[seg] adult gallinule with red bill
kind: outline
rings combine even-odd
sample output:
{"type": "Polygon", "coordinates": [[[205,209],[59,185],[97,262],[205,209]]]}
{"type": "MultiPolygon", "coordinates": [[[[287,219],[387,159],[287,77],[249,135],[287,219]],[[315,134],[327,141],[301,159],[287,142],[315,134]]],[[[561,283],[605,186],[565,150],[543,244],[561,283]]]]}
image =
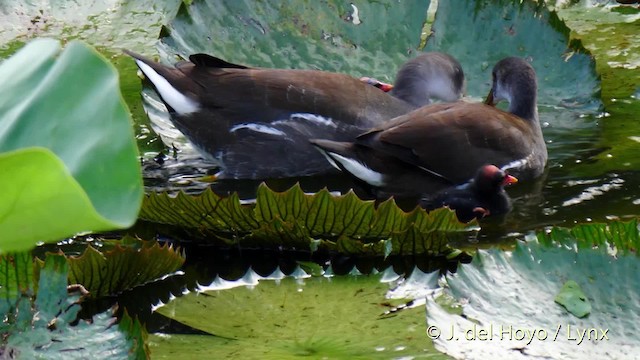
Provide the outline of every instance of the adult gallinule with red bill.
{"type": "Polygon", "coordinates": [[[157,63],[130,51],[124,51],[134,58],[138,66],[153,85],[168,109],[173,123],[206,157],[218,160],[221,164],[220,178],[242,178],[261,179],[313,175],[334,170],[308,142],[309,138],[322,138],[340,141],[350,141],[361,133],[388,120],[430,103],[431,97],[450,102],[459,99],[464,90],[464,76],[460,64],[449,55],[434,52],[422,54],[408,61],[399,72],[392,90],[385,92],[348,75],[321,71],[253,68],[235,64],[204,54],[196,54],[172,67],[157,63]]]}
{"type": "Polygon", "coordinates": [[[312,141],[334,166],[353,175],[357,179],[375,188],[380,197],[389,195],[414,196],[432,193],[451,186],[463,183],[471,179],[479,168],[486,164],[493,164],[510,172],[521,180],[534,178],[542,174],[547,160],[547,152],[538,117],[537,106],[537,83],[534,68],[522,58],[510,57],[497,62],[493,70],[493,86],[486,102],[490,104],[460,102],[429,105],[393,119],[359,136],[353,142],[338,142],[325,139],[312,141]],[[490,105],[505,99],[509,102],[508,111],[503,111],[490,105]]]}
{"type": "Polygon", "coordinates": [[[432,210],[440,207],[447,206],[456,212],[458,219],[463,222],[468,222],[475,218],[480,219],[489,216],[494,216],[506,214],[511,210],[511,201],[504,189],[505,186],[517,183],[517,179],[494,165],[485,165],[478,170],[474,178],[465,184],[449,188],[441,191],[433,195],[423,197],[420,201],[420,206],[428,210],[432,210]]]}

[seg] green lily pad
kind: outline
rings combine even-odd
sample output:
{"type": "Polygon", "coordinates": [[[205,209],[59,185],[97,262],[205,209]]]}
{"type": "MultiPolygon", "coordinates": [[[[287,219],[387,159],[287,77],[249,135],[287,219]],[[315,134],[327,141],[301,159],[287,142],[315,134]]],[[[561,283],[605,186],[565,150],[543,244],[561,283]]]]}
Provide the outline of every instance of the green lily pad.
{"type": "Polygon", "coordinates": [[[2,250],[28,249],[37,241],[55,241],[80,231],[99,231],[129,226],[135,221],[142,196],[142,183],[130,118],[118,90],[117,75],[111,66],[91,48],[79,42],[70,42],[63,51],[58,41],[47,39],[34,40],[0,66],[0,99],[0,152],[8,152],[23,148],[36,147],[50,149],[46,156],[43,150],[20,152],[3,156],[3,161],[13,163],[0,177],[4,189],[12,189],[5,194],[16,202],[2,207],[5,217],[10,215],[12,222],[0,222],[0,230],[3,234],[2,250]],[[10,156],[18,156],[26,162],[19,163],[10,156]],[[46,169],[52,174],[38,174],[46,169]],[[47,198],[53,203],[43,203],[47,198]]]}
{"type": "Polygon", "coordinates": [[[184,358],[198,354],[204,346],[208,346],[208,356],[215,358],[230,358],[290,359],[302,357],[347,359],[383,359],[409,357],[417,359],[426,358],[444,358],[434,351],[424,333],[423,311],[418,308],[407,309],[388,316],[382,315],[391,308],[385,294],[391,284],[380,282],[382,275],[298,278],[274,276],[269,280],[259,278],[254,272],[248,272],[242,280],[230,282],[219,279],[199,292],[186,294],[157,309],[159,313],[206,333],[211,336],[191,335],[156,334],[150,338],[150,346],[155,355],[162,357],[177,356],[184,358]],[[194,345],[185,348],[183,342],[194,345]]]}
{"type": "Polygon", "coordinates": [[[148,342],[150,351],[153,353],[153,359],[183,360],[204,359],[212,355],[211,349],[220,349],[225,346],[235,346],[239,351],[228,351],[229,356],[233,357],[239,352],[247,352],[248,350],[244,343],[238,344],[237,340],[232,340],[206,335],[160,334],[150,334],[148,342]]]}
{"type": "Polygon", "coordinates": [[[446,277],[449,287],[440,298],[451,296],[455,299],[463,314],[452,313],[432,297],[427,300],[427,324],[441,330],[441,336],[435,342],[438,349],[456,358],[466,359],[507,358],[511,359],[535,357],[555,359],[613,358],[634,358],[640,345],[635,329],[640,317],[640,263],[636,255],[623,255],[612,257],[606,248],[579,248],[556,244],[550,247],[534,241],[518,244],[514,252],[506,252],[498,250],[479,251],[471,264],[460,266],[457,273],[446,277]],[[571,278],[588,294],[592,309],[588,317],[578,318],[556,303],[555,298],[565,282],[571,278]]]}
{"type": "Polygon", "coordinates": [[[192,238],[209,243],[236,244],[243,246],[278,247],[285,246],[289,248],[335,250],[352,254],[386,255],[393,254],[448,254],[451,250],[447,244],[453,240],[460,240],[468,236],[469,231],[477,228],[477,221],[465,224],[459,222],[453,211],[443,208],[428,213],[419,207],[408,213],[401,210],[392,199],[384,202],[375,209],[373,201],[361,201],[352,191],[342,196],[331,195],[326,189],[311,195],[305,194],[298,184],[283,193],[274,192],[263,184],[259,187],[255,206],[241,205],[237,195],[222,198],[209,189],[199,195],[188,195],[182,192],[173,197],[165,193],[151,193],[146,196],[139,217],[146,221],[169,225],[188,232],[192,238]],[[323,240],[318,243],[315,239],[323,240]]]}
{"type": "Polygon", "coordinates": [[[580,287],[574,280],[570,280],[565,283],[560,291],[553,300],[567,309],[572,314],[580,318],[587,316],[592,310],[589,300],[580,287]]]}

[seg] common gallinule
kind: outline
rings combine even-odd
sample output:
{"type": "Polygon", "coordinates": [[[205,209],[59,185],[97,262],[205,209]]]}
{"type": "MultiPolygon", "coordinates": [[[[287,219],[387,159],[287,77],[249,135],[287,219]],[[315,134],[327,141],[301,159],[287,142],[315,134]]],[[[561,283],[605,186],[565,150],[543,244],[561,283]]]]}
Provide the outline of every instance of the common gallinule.
{"type": "Polygon", "coordinates": [[[494,165],[485,165],[480,168],[473,179],[462,185],[452,187],[441,191],[433,195],[424,197],[420,201],[420,206],[428,210],[432,210],[440,207],[447,206],[456,212],[458,219],[463,222],[468,222],[475,218],[481,219],[487,216],[502,215],[508,213],[511,209],[511,201],[504,189],[505,186],[516,183],[517,179],[494,165]]]}
{"type": "Polygon", "coordinates": [[[462,102],[444,103],[425,106],[389,121],[359,136],[352,142],[339,142],[328,140],[311,140],[326,156],[333,165],[375,188],[380,196],[385,195],[414,196],[437,191],[444,188],[463,183],[474,176],[475,171],[488,162],[509,171],[522,180],[531,179],[542,174],[547,160],[547,151],[539,122],[536,102],[537,83],[534,69],[527,61],[514,57],[509,57],[498,62],[493,69],[493,85],[486,104],[462,102]],[[509,101],[508,113],[490,105],[503,99],[509,101]]]}
{"type": "Polygon", "coordinates": [[[174,124],[205,156],[221,161],[220,178],[273,178],[312,175],[334,170],[308,142],[309,138],[322,138],[340,141],[349,141],[370,128],[429,103],[431,97],[451,102],[459,99],[464,90],[464,76],[460,64],[451,56],[436,52],[424,53],[408,61],[399,71],[393,89],[387,93],[348,75],[312,70],[296,70],[253,68],[235,64],[204,54],[196,54],[172,67],[160,64],[132,52],[124,51],[133,57],[141,70],[153,85],[168,109],[174,124]]]}

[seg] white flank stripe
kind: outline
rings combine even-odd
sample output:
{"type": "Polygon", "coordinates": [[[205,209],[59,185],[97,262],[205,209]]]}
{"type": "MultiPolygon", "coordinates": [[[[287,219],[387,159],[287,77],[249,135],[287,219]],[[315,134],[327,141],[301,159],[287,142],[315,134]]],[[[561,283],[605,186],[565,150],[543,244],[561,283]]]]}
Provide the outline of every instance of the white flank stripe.
{"type": "Polygon", "coordinates": [[[504,170],[518,169],[523,167],[528,163],[528,159],[531,155],[526,158],[513,161],[501,167],[501,170],[506,171],[504,170]]]}
{"type": "Polygon", "coordinates": [[[345,169],[353,175],[361,180],[366,182],[371,185],[375,186],[380,187],[385,185],[384,177],[383,174],[374,171],[356,160],[334,153],[329,153],[329,155],[342,164],[345,169]]]}
{"type": "Polygon", "coordinates": [[[153,83],[163,100],[179,114],[183,115],[195,112],[199,110],[199,104],[181,93],[171,85],[168,81],[149,66],[140,60],[136,60],[136,63],[148,79],[153,83]]]}
{"type": "Polygon", "coordinates": [[[290,119],[297,118],[298,118],[314,123],[327,126],[330,127],[337,128],[337,126],[333,121],[331,118],[328,118],[313,114],[307,113],[295,113],[290,116],[290,119]]]}
{"type": "Polygon", "coordinates": [[[229,131],[234,132],[241,129],[246,129],[267,134],[279,136],[286,136],[286,133],[282,131],[272,127],[260,124],[250,123],[242,123],[244,124],[239,124],[232,127],[229,131]]]}

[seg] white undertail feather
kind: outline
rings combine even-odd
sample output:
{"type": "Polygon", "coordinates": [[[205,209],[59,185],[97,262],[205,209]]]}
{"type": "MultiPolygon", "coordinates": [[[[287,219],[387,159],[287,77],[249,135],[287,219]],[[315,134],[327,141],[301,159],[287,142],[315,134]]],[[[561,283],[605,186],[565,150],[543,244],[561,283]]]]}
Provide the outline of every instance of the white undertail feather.
{"type": "Polygon", "coordinates": [[[184,115],[198,111],[200,107],[197,102],[181,93],[176,89],[163,77],[154,70],[150,66],[139,60],[135,60],[140,69],[149,80],[153,83],[163,100],[180,115],[184,115]]]}
{"type": "Polygon", "coordinates": [[[369,184],[374,186],[381,187],[385,185],[384,177],[383,174],[377,172],[369,168],[365,165],[361,163],[356,160],[331,152],[327,152],[328,155],[333,158],[333,160],[338,162],[350,173],[359,179],[369,184]]]}
{"type": "Polygon", "coordinates": [[[322,149],[316,147],[332,166],[337,169],[341,171],[343,171],[342,170],[335,161],[329,154],[328,152],[322,149]]]}

